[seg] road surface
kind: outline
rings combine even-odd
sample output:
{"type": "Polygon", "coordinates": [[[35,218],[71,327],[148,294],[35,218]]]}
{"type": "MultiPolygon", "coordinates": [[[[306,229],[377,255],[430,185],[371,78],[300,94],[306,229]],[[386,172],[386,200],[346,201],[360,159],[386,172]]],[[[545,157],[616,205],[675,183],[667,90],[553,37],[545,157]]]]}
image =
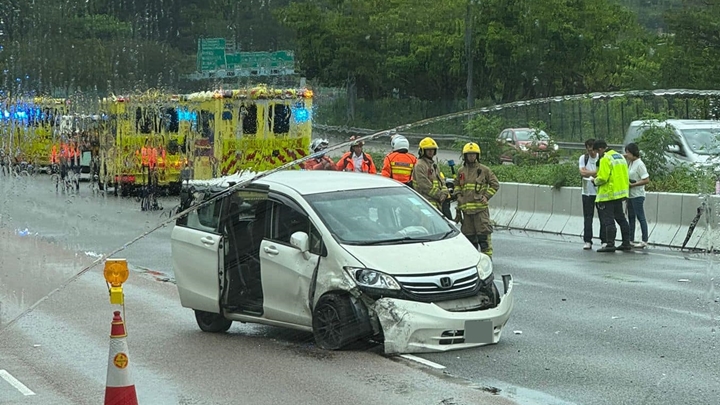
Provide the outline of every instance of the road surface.
{"type": "MultiPolygon", "coordinates": [[[[123,251],[135,271],[127,288],[129,343],[140,395],[151,403],[223,404],[223,398],[246,398],[261,403],[408,403],[431,404],[469,403],[465,394],[481,401],[511,398],[521,404],[658,404],[717,404],[720,397],[720,351],[716,350],[720,310],[717,265],[704,257],[657,249],[627,253],[602,254],[581,249],[581,239],[497,230],[493,237],[496,274],[511,273],[516,281],[516,307],[500,344],[491,347],[419,356],[432,362],[428,368],[385,358],[377,346],[331,354],[315,349],[310,335],[261,326],[235,325],[227,336],[200,333],[189,310],[180,308],[169,258],[169,227],[163,228],[123,251]],[[499,388],[499,396],[486,394],[499,388]]],[[[162,214],[141,212],[135,200],[97,197],[84,188],[80,197],[57,196],[46,177],[7,182],[0,178],[0,229],[26,249],[18,256],[14,245],[0,242],[0,295],[4,322],[60,284],[99,253],[109,252],[154,226],[162,214]],[[27,228],[29,236],[6,233],[27,228]]],[[[99,268],[95,269],[39,306],[37,310],[0,335],[0,369],[7,370],[39,395],[27,396],[0,379],[0,403],[91,403],[103,389],[107,357],[108,330],[112,312],[99,268]]],[[[167,208],[176,200],[164,202],[167,208]]]]}

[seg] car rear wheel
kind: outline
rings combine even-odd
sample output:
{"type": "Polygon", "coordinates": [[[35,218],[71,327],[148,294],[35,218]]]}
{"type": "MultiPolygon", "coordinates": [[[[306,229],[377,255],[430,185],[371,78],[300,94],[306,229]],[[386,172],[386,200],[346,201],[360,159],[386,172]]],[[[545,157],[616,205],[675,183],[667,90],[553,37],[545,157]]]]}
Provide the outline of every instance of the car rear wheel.
{"type": "Polygon", "coordinates": [[[232,324],[232,321],[227,319],[222,315],[198,310],[194,310],[197,323],[201,330],[205,332],[216,333],[220,333],[225,332],[229,329],[232,324]]]}
{"type": "Polygon", "coordinates": [[[322,348],[328,350],[337,350],[366,337],[366,327],[357,317],[353,309],[353,305],[348,296],[337,294],[328,294],[321,298],[314,309],[313,314],[313,332],[317,345],[322,348]]]}

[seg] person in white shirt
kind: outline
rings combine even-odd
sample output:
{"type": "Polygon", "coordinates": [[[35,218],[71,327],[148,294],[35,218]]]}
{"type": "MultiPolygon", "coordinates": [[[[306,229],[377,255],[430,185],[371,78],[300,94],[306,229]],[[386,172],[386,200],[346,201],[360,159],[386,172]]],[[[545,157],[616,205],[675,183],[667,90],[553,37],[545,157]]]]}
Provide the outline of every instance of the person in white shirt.
{"type": "Polygon", "coordinates": [[[632,243],[633,247],[640,248],[645,248],[649,239],[647,222],[644,210],[645,192],[645,185],[649,183],[650,177],[646,167],[640,156],[640,152],[636,143],[629,143],[625,148],[625,157],[628,162],[630,187],[629,192],[629,197],[627,201],[627,206],[628,218],[630,229],[630,240],[634,241],[636,219],[640,224],[642,236],[642,241],[632,243]]]}
{"type": "MultiPolygon", "coordinates": [[[[594,214],[596,207],[595,200],[597,191],[593,181],[597,171],[597,163],[599,159],[597,152],[593,148],[595,139],[589,139],[585,141],[586,153],[579,158],[579,170],[583,179],[582,184],[582,199],[584,222],[584,230],[583,235],[584,245],[583,249],[588,250],[592,249],[593,239],[593,228],[594,214]]],[[[600,227],[600,239],[602,244],[605,244],[604,237],[605,233],[603,224],[601,222],[600,227]]]]}

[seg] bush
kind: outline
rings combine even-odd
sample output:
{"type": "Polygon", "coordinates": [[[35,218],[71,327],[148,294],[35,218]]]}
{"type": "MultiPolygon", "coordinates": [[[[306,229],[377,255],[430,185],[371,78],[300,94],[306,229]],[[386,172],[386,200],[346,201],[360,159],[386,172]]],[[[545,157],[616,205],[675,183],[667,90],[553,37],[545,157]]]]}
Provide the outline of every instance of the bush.
{"type": "Polygon", "coordinates": [[[565,187],[579,187],[581,184],[581,179],[576,164],[572,163],[565,163],[561,164],[546,164],[527,167],[512,165],[500,165],[490,167],[501,182],[512,182],[533,184],[548,185],[556,188],[565,187]]]}
{"type": "MultiPolygon", "coordinates": [[[[482,160],[486,162],[499,163],[500,157],[504,151],[504,147],[497,142],[497,137],[505,127],[505,123],[500,117],[479,116],[467,122],[466,129],[466,133],[480,146],[482,153],[482,160]]],[[[456,145],[461,149],[464,143],[456,145]]]]}

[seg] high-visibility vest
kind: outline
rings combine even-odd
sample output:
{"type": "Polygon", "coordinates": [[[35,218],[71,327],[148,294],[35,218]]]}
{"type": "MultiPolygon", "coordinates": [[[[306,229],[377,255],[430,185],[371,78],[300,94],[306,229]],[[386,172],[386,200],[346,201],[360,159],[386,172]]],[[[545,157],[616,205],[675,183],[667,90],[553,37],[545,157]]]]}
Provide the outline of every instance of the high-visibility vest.
{"type": "Polygon", "coordinates": [[[148,154],[149,154],[148,158],[149,166],[153,168],[156,166],[157,160],[157,150],[154,148],[149,148],[148,154]]]}
{"type": "Polygon", "coordinates": [[[598,162],[598,169],[594,183],[598,186],[595,202],[613,201],[628,198],[629,194],[629,171],[627,163],[623,155],[609,148],[598,162]]]}
{"type": "Polygon", "coordinates": [[[148,148],[144,146],[141,149],[141,162],[143,166],[149,166],[150,160],[150,153],[149,148],[148,148]]]}
{"type": "Polygon", "coordinates": [[[50,162],[54,164],[58,162],[58,157],[57,146],[53,144],[50,156],[50,162]]]}
{"type": "Polygon", "coordinates": [[[412,170],[417,162],[417,158],[413,155],[409,153],[392,152],[385,157],[385,159],[382,170],[382,175],[396,180],[402,183],[410,183],[411,181],[412,170]]]}

